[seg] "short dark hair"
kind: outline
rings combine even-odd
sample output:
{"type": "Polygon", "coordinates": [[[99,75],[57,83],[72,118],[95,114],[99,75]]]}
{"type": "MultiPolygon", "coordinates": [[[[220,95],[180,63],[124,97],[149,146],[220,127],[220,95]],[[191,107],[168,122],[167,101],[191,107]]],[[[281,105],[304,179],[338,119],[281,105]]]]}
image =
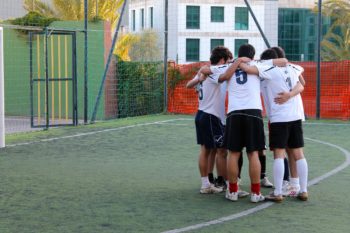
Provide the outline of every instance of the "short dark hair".
{"type": "Polygon", "coordinates": [[[267,49],[262,53],[260,58],[262,59],[260,60],[266,60],[278,58],[278,55],[275,50],[274,50],[270,48],[271,49],[267,49]]]}
{"type": "Polygon", "coordinates": [[[216,65],[221,59],[224,59],[225,63],[229,58],[229,51],[226,47],[222,46],[216,46],[211,52],[210,61],[212,65],[216,65]]]}
{"type": "Polygon", "coordinates": [[[285,53],[283,49],[284,48],[278,47],[274,47],[270,48],[273,49],[277,54],[279,59],[280,58],[285,58],[286,56],[285,57],[285,53]]]}
{"type": "Polygon", "coordinates": [[[247,57],[251,59],[253,59],[255,55],[255,49],[252,45],[248,44],[244,44],[240,46],[238,53],[238,57],[247,57]]]}
{"type": "Polygon", "coordinates": [[[229,49],[228,53],[228,57],[230,60],[233,59],[233,55],[231,51],[229,49]]]}

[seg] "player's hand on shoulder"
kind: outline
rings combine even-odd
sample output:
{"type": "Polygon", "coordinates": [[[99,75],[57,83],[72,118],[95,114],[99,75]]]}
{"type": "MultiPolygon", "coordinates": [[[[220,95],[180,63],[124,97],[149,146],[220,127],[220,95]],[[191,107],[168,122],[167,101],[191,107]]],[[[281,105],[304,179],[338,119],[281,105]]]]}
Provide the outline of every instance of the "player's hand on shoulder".
{"type": "Polygon", "coordinates": [[[202,74],[207,75],[211,74],[210,66],[206,65],[205,65],[203,66],[202,66],[198,72],[198,73],[202,74]]]}
{"type": "Polygon", "coordinates": [[[277,104],[283,104],[288,101],[291,97],[291,93],[289,92],[280,92],[282,93],[278,93],[277,97],[275,97],[274,102],[277,104]]]}
{"type": "Polygon", "coordinates": [[[241,57],[237,59],[241,60],[239,61],[246,63],[251,61],[251,59],[247,57],[241,57]]]}

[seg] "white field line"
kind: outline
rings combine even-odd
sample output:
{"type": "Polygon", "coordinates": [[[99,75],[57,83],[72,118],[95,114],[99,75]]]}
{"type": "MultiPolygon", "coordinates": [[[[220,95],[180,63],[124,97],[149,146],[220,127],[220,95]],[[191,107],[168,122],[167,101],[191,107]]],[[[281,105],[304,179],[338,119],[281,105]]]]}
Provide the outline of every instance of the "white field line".
{"type": "Polygon", "coordinates": [[[176,118],[178,119],[173,119],[161,121],[152,122],[148,123],[137,124],[128,126],[124,126],[115,128],[111,128],[97,131],[93,131],[84,133],[82,133],[71,135],[66,136],[49,138],[31,142],[27,142],[14,144],[7,145],[6,147],[15,147],[25,145],[29,145],[44,142],[48,142],[57,140],[73,138],[78,137],[93,135],[95,134],[108,132],[121,130],[125,129],[138,127],[142,126],[153,125],[162,124],[179,120],[184,120],[187,118],[176,118]]]}
{"type": "MultiPolygon", "coordinates": [[[[231,215],[213,220],[209,221],[182,228],[175,229],[163,232],[161,233],[177,233],[189,231],[198,229],[218,224],[225,222],[230,221],[255,213],[259,211],[267,208],[273,205],[275,203],[271,202],[270,202],[268,203],[261,204],[253,208],[231,215]]],[[[335,148],[339,150],[344,154],[346,159],[344,163],[329,172],[325,173],[325,174],[320,176],[313,179],[308,182],[308,186],[310,186],[316,184],[325,179],[339,172],[344,169],[350,165],[350,152],[343,148],[339,146],[326,142],[314,139],[308,138],[304,138],[307,140],[326,145],[335,148]]]]}
{"type": "MultiPolygon", "coordinates": [[[[231,215],[214,220],[190,226],[163,232],[164,233],[172,233],[185,232],[191,230],[199,229],[205,227],[217,224],[228,221],[230,221],[252,214],[269,207],[273,205],[273,201],[268,203],[261,204],[253,208],[231,215]]],[[[21,143],[9,145],[6,147],[14,147],[18,146],[34,144],[36,143],[53,141],[63,139],[79,137],[114,131],[142,126],[161,124],[181,120],[190,121],[194,120],[190,118],[178,118],[176,119],[172,119],[147,123],[137,124],[134,125],[108,129],[83,133],[72,135],[67,136],[44,139],[32,142],[21,143]]],[[[333,147],[339,150],[345,154],[346,160],[343,164],[339,166],[327,173],[319,177],[313,179],[309,181],[308,186],[314,185],[327,178],[339,172],[344,169],[350,165],[350,152],[343,148],[339,146],[326,142],[314,139],[308,138],[304,138],[307,140],[333,147]]]]}

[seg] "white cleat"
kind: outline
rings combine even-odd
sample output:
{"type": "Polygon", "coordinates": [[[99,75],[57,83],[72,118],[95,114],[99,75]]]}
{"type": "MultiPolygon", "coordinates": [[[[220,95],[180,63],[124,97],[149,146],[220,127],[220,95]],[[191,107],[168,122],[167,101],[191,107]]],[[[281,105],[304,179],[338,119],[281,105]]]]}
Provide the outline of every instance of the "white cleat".
{"type": "Polygon", "coordinates": [[[252,203],[256,203],[261,202],[265,200],[264,196],[262,194],[258,194],[252,193],[251,196],[250,200],[252,203]]]}
{"type": "Polygon", "coordinates": [[[226,190],[225,198],[231,201],[236,201],[238,200],[238,196],[239,196],[238,192],[234,192],[230,193],[229,189],[226,190]]]}
{"type": "Polygon", "coordinates": [[[216,187],[212,184],[211,184],[207,187],[203,187],[200,189],[200,193],[203,194],[208,194],[219,193],[223,191],[223,189],[218,187],[216,187]]]}
{"type": "Polygon", "coordinates": [[[272,188],[273,186],[273,185],[269,180],[267,176],[265,176],[262,180],[261,178],[261,182],[260,182],[262,187],[268,188],[272,188]]]}

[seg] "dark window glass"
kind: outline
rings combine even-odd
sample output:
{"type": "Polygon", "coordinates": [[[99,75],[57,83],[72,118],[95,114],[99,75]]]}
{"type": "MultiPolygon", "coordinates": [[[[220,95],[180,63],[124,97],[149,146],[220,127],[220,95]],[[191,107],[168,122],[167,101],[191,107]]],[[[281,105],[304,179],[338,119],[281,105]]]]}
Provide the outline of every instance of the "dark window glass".
{"type": "Polygon", "coordinates": [[[198,6],[187,6],[186,9],[186,28],[189,29],[199,29],[200,27],[200,7],[198,6]]]}
{"type": "Polygon", "coordinates": [[[186,39],[186,61],[199,61],[200,57],[200,40],[198,39],[186,39]]]}

